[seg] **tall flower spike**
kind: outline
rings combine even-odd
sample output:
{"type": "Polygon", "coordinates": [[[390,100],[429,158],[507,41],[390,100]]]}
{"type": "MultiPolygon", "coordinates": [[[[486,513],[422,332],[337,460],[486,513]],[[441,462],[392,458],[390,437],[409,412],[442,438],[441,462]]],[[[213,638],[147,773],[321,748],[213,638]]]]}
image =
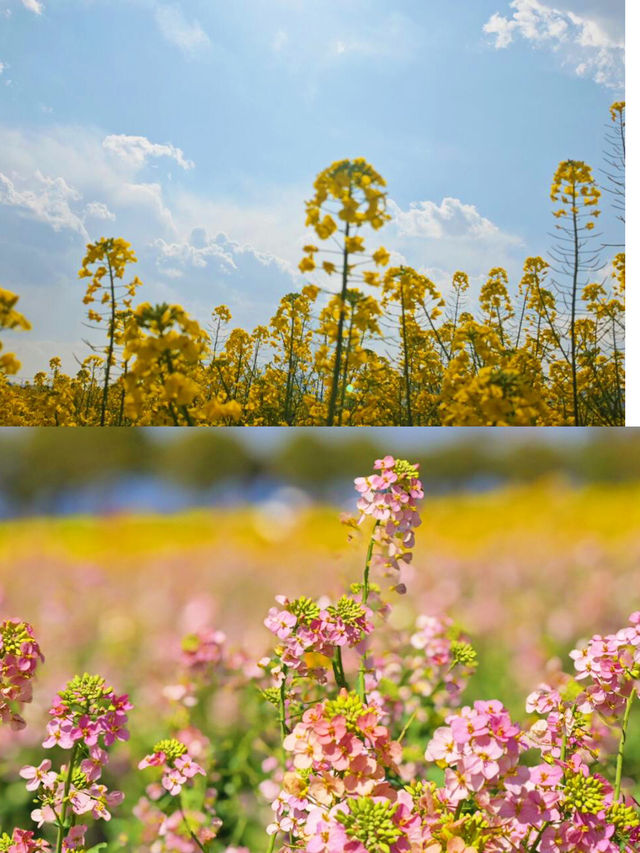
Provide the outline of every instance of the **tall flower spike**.
{"type": "MultiPolygon", "coordinates": [[[[385,575],[399,574],[402,564],[408,564],[412,558],[411,550],[414,544],[414,529],[421,524],[417,503],[425,495],[419,476],[418,466],[389,455],[375,461],[375,473],[367,477],[355,478],[355,487],[360,496],[357,505],[360,511],[359,524],[367,517],[372,517],[376,523],[373,535],[374,543],[371,566],[382,570],[385,575]]],[[[396,585],[397,591],[403,591],[403,587],[396,585]]]]}

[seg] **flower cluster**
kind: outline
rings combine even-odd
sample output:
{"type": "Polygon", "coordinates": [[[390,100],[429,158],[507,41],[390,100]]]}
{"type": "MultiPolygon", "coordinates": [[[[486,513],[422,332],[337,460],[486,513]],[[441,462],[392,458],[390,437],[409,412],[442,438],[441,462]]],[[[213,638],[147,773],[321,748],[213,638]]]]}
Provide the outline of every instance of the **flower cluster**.
{"type": "Polygon", "coordinates": [[[317,819],[316,805],[328,810],[346,798],[358,798],[378,795],[388,792],[389,784],[385,777],[386,773],[397,774],[397,764],[401,756],[401,745],[391,740],[390,731],[380,722],[381,714],[379,707],[364,705],[356,694],[341,690],[336,698],[316,704],[305,711],[301,720],[284,739],[283,746],[291,756],[291,769],[285,774],[282,791],[273,803],[275,819],[267,831],[273,833],[280,831],[290,831],[303,837],[309,834],[308,822],[315,826],[317,819]]]}
{"type": "Polygon", "coordinates": [[[601,742],[607,740],[608,728],[597,716],[580,712],[575,705],[575,698],[578,692],[576,683],[567,678],[562,685],[555,687],[543,683],[526,698],[526,709],[529,714],[534,714],[538,717],[527,730],[525,737],[529,745],[538,748],[547,761],[558,760],[566,752],[575,752],[590,760],[596,755],[601,742]]]}
{"type": "Polygon", "coordinates": [[[160,767],[162,772],[161,786],[173,796],[179,795],[184,785],[197,774],[205,775],[203,768],[191,758],[185,745],[176,739],[165,739],[155,745],[152,752],[139,762],[139,769],[150,767],[160,767]]]}
{"type": "Polygon", "coordinates": [[[126,694],[117,695],[101,676],[85,674],[81,676],[75,676],[59,694],[49,713],[52,719],[47,726],[48,736],[42,744],[46,749],[55,746],[70,750],[76,744],[87,747],[107,748],[118,740],[125,741],[130,737],[127,727],[127,713],[132,707],[126,694]]]}
{"type": "Polygon", "coordinates": [[[560,163],[555,173],[551,189],[551,200],[555,202],[561,202],[569,207],[568,211],[562,207],[553,214],[558,218],[565,217],[570,214],[578,216],[582,207],[590,207],[595,208],[587,214],[596,218],[599,214],[597,207],[601,194],[595,183],[591,167],[582,161],[567,160],[560,163]]]}
{"type": "MultiPolygon", "coordinates": [[[[360,496],[357,505],[360,512],[359,524],[367,517],[375,518],[374,547],[371,565],[382,569],[387,574],[400,572],[401,564],[408,564],[411,560],[415,537],[414,530],[421,522],[416,502],[424,496],[417,466],[390,456],[375,461],[374,467],[377,472],[367,477],[360,477],[355,480],[355,486],[360,496]]],[[[398,591],[402,591],[402,586],[398,586],[398,591]]]]}
{"type": "Polygon", "coordinates": [[[45,661],[30,625],[25,622],[17,620],[6,620],[0,624],[0,723],[7,723],[14,729],[20,729],[26,725],[20,713],[22,705],[32,700],[32,688],[31,681],[39,663],[45,661]]]}
{"type": "Polygon", "coordinates": [[[597,711],[606,716],[619,714],[634,692],[640,696],[640,611],[635,611],[629,618],[629,625],[614,634],[605,636],[594,635],[584,649],[574,650],[569,655],[573,659],[578,682],[589,678],[590,682],[578,700],[578,708],[584,712],[597,711]]]}
{"type": "MultiPolygon", "coordinates": [[[[307,215],[307,225],[312,225],[319,239],[326,240],[337,230],[337,224],[333,215],[327,211],[323,217],[323,206],[332,200],[339,204],[338,218],[348,224],[358,227],[366,223],[376,230],[382,227],[390,218],[386,210],[386,183],[380,174],[361,157],[351,161],[347,160],[337,161],[318,175],[314,184],[315,193],[312,199],[306,203],[307,215]]],[[[357,242],[350,246],[349,251],[363,251],[363,246],[357,242]]],[[[363,239],[355,237],[351,240],[363,239]]]]}
{"type": "Polygon", "coordinates": [[[494,783],[515,767],[522,749],[520,727],[511,721],[509,714],[499,701],[476,701],[473,707],[465,706],[460,713],[446,717],[447,725],[437,729],[425,753],[426,759],[445,767],[445,787],[449,800],[456,804],[464,800],[473,792],[478,792],[494,783]]]}
{"type": "Polygon", "coordinates": [[[368,607],[349,596],[344,595],[333,605],[322,607],[306,597],[290,600],[284,596],[276,596],[279,606],[271,608],[263,624],[281,641],[276,651],[281,664],[289,670],[294,670],[299,676],[310,675],[322,680],[326,667],[330,665],[337,650],[355,647],[373,630],[372,614],[368,607]]]}
{"type": "Polygon", "coordinates": [[[64,850],[70,850],[83,847],[87,824],[76,824],[76,818],[82,815],[107,821],[111,818],[110,810],[122,802],[124,795],[119,790],[110,791],[99,781],[108,759],[107,749],[116,742],[128,740],[127,713],[132,707],[126,695],[117,695],[101,676],[84,674],[73,678],[57,696],[49,712],[52,719],[47,726],[48,735],[42,744],[44,748],[58,747],[70,751],[68,762],[57,772],[52,769],[52,762],[48,759],[35,766],[24,766],[19,773],[27,782],[27,789],[36,793],[39,805],[32,813],[32,819],[41,827],[45,824],[55,824],[64,850]]]}
{"type": "Polygon", "coordinates": [[[183,637],[181,648],[181,662],[186,669],[193,673],[202,673],[219,667],[224,664],[227,638],[223,631],[205,628],[183,637]]]}
{"type": "Polygon", "coordinates": [[[197,776],[205,776],[205,770],[195,761],[191,752],[197,752],[201,745],[197,739],[189,739],[189,746],[175,738],[167,738],[155,744],[153,751],[139,762],[138,768],[158,767],[162,772],[161,783],[153,782],[146,787],[146,796],[140,799],[134,809],[134,814],[143,823],[142,843],[152,842],[152,851],[178,851],[184,853],[205,849],[204,845],[215,838],[222,823],[215,812],[216,791],[207,787],[199,796],[197,803],[183,803],[182,794],[186,785],[193,784],[197,776]],[[177,808],[173,798],[179,798],[177,808]]]}

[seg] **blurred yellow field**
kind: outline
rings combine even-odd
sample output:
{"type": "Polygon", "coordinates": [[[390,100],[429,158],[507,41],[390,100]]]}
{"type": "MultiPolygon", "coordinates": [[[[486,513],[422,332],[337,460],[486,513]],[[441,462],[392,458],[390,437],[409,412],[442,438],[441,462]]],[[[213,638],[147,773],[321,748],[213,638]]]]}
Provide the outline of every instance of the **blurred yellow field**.
{"type": "MultiPolygon", "coordinates": [[[[300,509],[276,501],[234,510],[196,510],[168,516],[122,515],[107,517],[45,518],[7,521],[0,524],[0,575],[6,606],[37,623],[40,609],[58,599],[68,620],[89,620],[97,626],[110,622],[112,609],[163,631],[192,600],[206,600],[217,625],[239,638],[255,628],[277,592],[286,588],[290,594],[331,592],[357,573],[362,556],[360,547],[344,548],[348,531],[336,522],[336,508],[312,506],[300,509]],[[88,574],[101,590],[101,596],[87,601],[83,590],[88,574]],[[155,604],[149,613],[149,597],[155,604]]],[[[425,498],[406,609],[449,612],[482,640],[492,644],[511,636],[510,647],[524,635],[530,653],[542,667],[544,650],[555,652],[596,626],[603,631],[615,626],[638,598],[637,567],[640,550],[640,487],[636,485],[588,486],[577,490],[560,481],[477,494],[425,498]]]]}

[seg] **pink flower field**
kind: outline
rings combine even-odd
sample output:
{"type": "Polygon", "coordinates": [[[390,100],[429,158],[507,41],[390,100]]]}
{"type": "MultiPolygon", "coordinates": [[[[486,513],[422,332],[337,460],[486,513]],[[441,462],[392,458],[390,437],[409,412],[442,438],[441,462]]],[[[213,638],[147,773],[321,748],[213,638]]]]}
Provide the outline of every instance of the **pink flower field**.
{"type": "Polygon", "coordinates": [[[273,850],[481,853],[512,850],[521,853],[631,853],[640,843],[638,810],[640,631],[637,567],[640,548],[640,490],[636,485],[571,488],[553,480],[532,486],[448,497],[424,495],[417,467],[387,455],[357,479],[348,511],[280,499],[232,510],[196,511],[174,515],[22,520],[2,523],[0,537],[0,849],[20,853],[37,850],[252,851],[273,850]]]}

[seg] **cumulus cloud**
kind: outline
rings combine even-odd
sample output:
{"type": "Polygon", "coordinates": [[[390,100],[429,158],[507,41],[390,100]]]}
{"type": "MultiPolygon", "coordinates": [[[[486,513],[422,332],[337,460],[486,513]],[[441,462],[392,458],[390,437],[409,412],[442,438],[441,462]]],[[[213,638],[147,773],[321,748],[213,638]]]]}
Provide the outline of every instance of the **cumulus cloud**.
{"type": "Polygon", "coordinates": [[[500,229],[488,219],[481,215],[475,205],[463,203],[459,198],[444,197],[440,204],[430,201],[411,202],[408,210],[403,210],[391,200],[389,206],[390,212],[396,224],[399,236],[424,237],[439,239],[446,237],[464,237],[468,239],[491,239],[501,234],[500,229]]]}
{"type": "Polygon", "coordinates": [[[156,239],[146,246],[139,256],[144,265],[153,264],[155,269],[152,277],[154,290],[163,289],[165,301],[181,303],[206,326],[214,306],[223,303],[229,306],[233,315],[233,324],[249,329],[258,324],[266,324],[275,311],[277,303],[285,293],[298,288],[302,277],[294,267],[275,255],[260,251],[250,244],[240,242],[221,232],[210,238],[205,227],[196,227],[187,237],[172,241],[156,239]]]}
{"type": "MultiPolygon", "coordinates": [[[[187,276],[192,278],[194,273],[207,272],[209,276],[231,276],[240,272],[245,280],[242,286],[254,287],[264,293],[264,282],[256,281],[256,275],[266,271],[274,275],[280,292],[287,283],[286,278],[299,279],[299,274],[290,263],[274,254],[256,249],[253,245],[234,240],[222,231],[211,239],[204,227],[197,227],[192,230],[188,239],[170,242],[160,238],[152,241],[151,245],[155,252],[157,269],[171,278],[187,276]],[[247,275],[250,268],[253,275],[247,275]]],[[[240,281],[234,276],[233,287],[237,287],[240,281]]]]}
{"type": "Polygon", "coordinates": [[[601,85],[612,88],[621,88],[624,80],[624,5],[622,0],[554,0],[553,5],[536,0],[513,0],[509,5],[512,11],[506,16],[496,11],[483,27],[484,32],[492,38],[494,47],[498,49],[508,48],[516,37],[521,37],[538,48],[546,48],[558,54],[564,64],[580,76],[588,76],[601,85]]]}
{"type": "Polygon", "coordinates": [[[181,277],[190,270],[201,270],[211,267],[226,272],[237,268],[232,255],[224,246],[214,240],[207,240],[205,229],[195,229],[190,240],[181,242],[168,242],[160,238],[152,242],[152,246],[157,250],[156,264],[159,270],[166,272],[173,278],[181,277]]]}
{"type": "MultiPolygon", "coordinates": [[[[171,145],[155,145],[142,137],[106,137],[97,130],[72,126],[55,126],[38,130],[19,130],[0,126],[1,169],[13,185],[13,195],[6,183],[3,190],[5,199],[29,192],[30,207],[22,206],[23,214],[43,220],[43,210],[52,211],[52,204],[47,199],[60,201],[59,221],[84,236],[85,230],[97,225],[99,220],[110,221],[117,215],[123,234],[131,232],[139,221],[144,221],[154,236],[175,234],[175,226],[160,181],[141,181],[136,177],[141,167],[151,156],[171,157],[177,162],[184,162],[183,169],[190,166],[180,150],[171,145]],[[65,197],[60,184],[50,187],[43,187],[42,179],[44,175],[53,177],[78,194],[78,198],[65,197]],[[86,205],[79,204],[81,198],[86,200],[86,205]],[[72,215],[63,208],[65,203],[72,215]]],[[[58,220],[50,214],[51,223],[58,220]]]]}
{"type": "Polygon", "coordinates": [[[157,26],[166,40],[175,45],[188,55],[194,55],[210,47],[210,41],[209,37],[200,24],[196,21],[189,22],[178,5],[159,5],[155,11],[155,18],[157,26]]]}
{"type": "Polygon", "coordinates": [[[81,200],[82,196],[80,192],[70,185],[62,177],[52,178],[44,175],[37,170],[30,180],[25,181],[15,177],[13,179],[0,172],[0,204],[18,209],[24,215],[49,225],[56,231],[67,229],[75,231],[84,237],[88,236],[83,221],[77,213],[73,211],[72,204],[81,200]]]}
{"type": "Polygon", "coordinates": [[[447,279],[457,269],[464,269],[471,277],[484,275],[490,268],[499,265],[508,267],[521,264],[520,256],[523,243],[521,238],[504,230],[479,212],[476,206],[451,197],[444,197],[440,203],[429,200],[414,201],[404,210],[394,200],[389,200],[388,208],[392,218],[384,244],[395,250],[406,262],[433,278],[432,270],[440,270],[438,281],[447,279]]]}
{"type": "Polygon", "coordinates": [[[153,143],[144,136],[133,136],[120,134],[106,136],[102,143],[104,149],[114,154],[131,165],[137,170],[141,169],[151,158],[166,157],[173,159],[180,167],[186,170],[192,169],[195,165],[192,161],[185,159],[183,151],[171,144],[165,144],[153,143]]]}

